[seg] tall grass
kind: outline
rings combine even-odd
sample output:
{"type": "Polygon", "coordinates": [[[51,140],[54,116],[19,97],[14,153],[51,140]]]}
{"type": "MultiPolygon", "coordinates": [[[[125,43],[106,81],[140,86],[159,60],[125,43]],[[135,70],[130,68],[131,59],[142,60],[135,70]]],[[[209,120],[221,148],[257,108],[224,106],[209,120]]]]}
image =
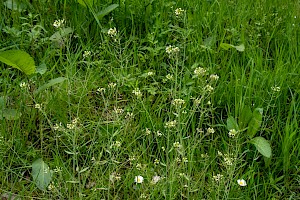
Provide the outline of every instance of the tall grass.
{"type": "Polygon", "coordinates": [[[233,0],[181,1],[100,1],[90,8],[86,8],[74,1],[22,1],[28,7],[22,12],[12,10],[0,2],[1,19],[0,24],[0,50],[21,49],[33,56],[37,66],[44,63],[47,67],[46,73],[28,76],[1,63],[0,94],[6,107],[19,110],[23,115],[17,120],[2,119],[0,130],[0,198],[18,197],[22,199],[221,199],[299,199],[299,97],[299,3],[295,1],[237,1],[233,0]],[[251,145],[245,132],[240,132],[233,138],[229,137],[225,122],[229,115],[237,119],[246,106],[263,108],[263,122],[257,134],[269,140],[272,148],[272,158],[266,159],[251,145]],[[42,158],[54,172],[51,182],[45,192],[38,189],[32,177],[31,166],[37,158],[42,158]],[[38,93],[33,92],[49,80],[61,76],[68,80],[38,93]],[[119,4],[118,8],[97,22],[94,14],[113,3],[119,4]],[[49,39],[54,33],[70,26],[74,32],[62,38],[59,43],[49,39]],[[222,43],[246,46],[244,51],[222,48],[222,43]],[[56,19],[65,19],[64,27],[56,28],[52,25],[56,19]],[[244,179],[248,185],[243,187],[237,184],[237,179],[244,179]],[[117,35],[108,35],[108,29],[116,27],[117,35]],[[179,51],[165,52],[170,45],[174,48],[178,47],[179,51]],[[133,182],[138,175],[144,178],[142,183],[133,182]],[[176,8],[182,8],[185,12],[175,15],[176,8]],[[23,81],[28,87],[19,87],[23,81]],[[38,103],[42,108],[35,108],[38,103]]]}

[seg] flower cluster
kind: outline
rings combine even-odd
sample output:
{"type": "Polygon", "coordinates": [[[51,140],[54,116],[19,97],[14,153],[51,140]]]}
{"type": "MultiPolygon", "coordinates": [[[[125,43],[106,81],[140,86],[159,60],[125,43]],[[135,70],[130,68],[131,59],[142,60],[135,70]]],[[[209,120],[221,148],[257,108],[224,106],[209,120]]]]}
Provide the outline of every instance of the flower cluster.
{"type": "Polygon", "coordinates": [[[61,20],[55,20],[53,24],[53,25],[55,28],[59,28],[63,26],[65,22],[65,20],[63,19],[61,20]]]}
{"type": "Polygon", "coordinates": [[[113,38],[114,37],[116,37],[117,33],[117,31],[115,27],[114,28],[110,28],[107,33],[109,36],[113,38]]]}
{"type": "Polygon", "coordinates": [[[167,122],[165,124],[166,129],[167,128],[172,128],[176,126],[177,122],[178,121],[175,120],[167,122]]]}
{"type": "Polygon", "coordinates": [[[210,77],[211,80],[213,81],[217,81],[219,78],[219,76],[215,74],[211,74],[210,77]]]}
{"type": "Polygon", "coordinates": [[[167,74],[166,77],[167,80],[172,80],[173,79],[173,75],[169,74],[167,74]]]}
{"type": "Polygon", "coordinates": [[[211,134],[215,133],[215,130],[212,128],[208,128],[207,130],[207,134],[211,134]]]}
{"type": "Polygon", "coordinates": [[[166,47],[166,52],[169,56],[170,57],[178,54],[180,51],[179,47],[175,47],[171,45],[170,45],[166,47]]]}
{"type": "Polygon", "coordinates": [[[119,141],[115,141],[112,146],[118,148],[122,147],[121,146],[121,142],[119,141]]]}
{"type": "Polygon", "coordinates": [[[67,128],[71,130],[76,128],[76,127],[79,123],[79,118],[76,118],[72,120],[71,123],[67,124],[67,128]]]}
{"type": "Polygon", "coordinates": [[[147,71],[147,76],[151,76],[155,75],[155,72],[149,71],[148,73],[147,71]]]}
{"type": "Polygon", "coordinates": [[[24,82],[21,82],[20,85],[21,88],[25,88],[28,87],[28,84],[24,82]]]}
{"type": "Polygon", "coordinates": [[[222,180],[223,176],[224,175],[218,174],[216,175],[214,175],[213,178],[215,182],[220,182],[222,180]]]}
{"type": "Polygon", "coordinates": [[[271,90],[275,92],[280,92],[280,87],[278,86],[273,86],[272,85],[271,90]]]}
{"type": "Polygon", "coordinates": [[[154,176],[153,177],[151,183],[151,184],[155,184],[162,179],[161,178],[161,177],[157,175],[156,175],[154,176]]]}
{"type": "Polygon", "coordinates": [[[208,85],[207,85],[204,87],[205,91],[209,92],[209,93],[213,91],[214,89],[212,86],[208,85]]]}
{"type": "Polygon", "coordinates": [[[175,13],[176,17],[182,17],[185,12],[185,10],[181,8],[177,8],[176,10],[175,8],[175,13]]]}
{"type": "Polygon", "coordinates": [[[65,130],[61,122],[58,124],[56,123],[53,127],[54,130],[57,131],[64,131],[65,130]]]}
{"type": "Polygon", "coordinates": [[[116,181],[120,181],[121,180],[121,176],[120,173],[114,172],[109,176],[109,179],[112,183],[116,181]]]}
{"type": "Polygon", "coordinates": [[[108,88],[112,89],[116,87],[117,84],[116,83],[112,83],[112,82],[108,84],[108,88]]]}
{"type": "Polygon", "coordinates": [[[91,51],[84,51],[83,56],[83,58],[90,57],[91,55],[91,51]]]}
{"type": "Polygon", "coordinates": [[[185,105],[185,101],[182,99],[175,99],[172,101],[172,105],[179,107],[181,107],[184,103],[185,105]]]}
{"type": "Polygon", "coordinates": [[[141,98],[142,97],[142,93],[139,88],[135,88],[132,92],[137,98],[141,98]]]}
{"type": "Polygon", "coordinates": [[[194,70],[194,74],[197,76],[204,76],[206,74],[207,70],[201,67],[199,67],[194,70]]]}
{"type": "Polygon", "coordinates": [[[151,134],[151,130],[148,128],[146,128],[145,131],[145,133],[147,136],[151,134]]]}
{"type": "Polygon", "coordinates": [[[180,148],[181,148],[181,144],[179,142],[175,142],[174,144],[173,142],[173,147],[177,149],[180,148]]]}

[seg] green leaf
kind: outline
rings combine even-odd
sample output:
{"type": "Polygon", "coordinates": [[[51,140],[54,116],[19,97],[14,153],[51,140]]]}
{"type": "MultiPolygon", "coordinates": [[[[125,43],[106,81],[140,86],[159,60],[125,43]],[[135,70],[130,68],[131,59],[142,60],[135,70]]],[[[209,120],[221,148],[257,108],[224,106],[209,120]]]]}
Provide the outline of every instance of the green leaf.
{"type": "Polygon", "coordinates": [[[225,43],[221,43],[220,46],[222,48],[226,50],[227,50],[234,47],[233,45],[225,43]]]}
{"type": "Polygon", "coordinates": [[[21,117],[22,114],[18,111],[15,109],[10,109],[6,108],[1,110],[0,111],[0,120],[3,120],[1,119],[6,118],[8,120],[15,120],[21,117]]]}
{"type": "Polygon", "coordinates": [[[119,4],[113,4],[109,6],[102,10],[97,14],[97,18],[100,20],[101,19],[105,16],[111,12],[119,6],[119,4]]]}
{"type": "Polygon", "coordinates": [[[63,38],[67,36],[73,32],[73,29],[70,27],[66,28],[63,28],[53,34],[50,38],[51,41],[58,41],[63,40],[63,38]]]}
{"type": "Polygon", "coordinates": [[[49,82],[41,86],[35,91],[33,92],[36,94],[50,87],[59,83],[61,83],[65,80],[67,79],[64,77],[59,77],[54,79],[53,79],[49,81],[47,81],[49,82]]]}
{"type": "Polygon", "coordinates": [[[252,118],[252,112],[249,106],[244,106],[244,108],[243,108],[239,118],[239,125],[241,129],[242,129],[246,128],[248,124],[252,118]]]}
{"type": "Polygon", "coordinates": [[[42,75],[47,71],[47,67],[45,63],[44,63],[40,64],[40,65],[36,67],[36,73],[38,73],[42,75]]]}
{"type": "Polygon", "coordinates": [[[32,167],[32,174],[33,180],[38,188],[41,190],[46,190],[52,178],[53,171],[52,173],[52,170],[51,172],[48,165],[41,159],[37,159],[37,160],[33,162],[32,167]]]}
{"type": "Polygon", "coordinates": [[[216,36],[211,36],[213,37],[209,37],[205,39],[204,38],[203,45],[206,47],[212,47],[213,44],[216,38],[214,37],[216,36]]]}
{"type": "Polygon", "coordinates": [[[244,44],[243,44],[236,46],[226,43],[222,43],[221,42],[220,47],[226,50],[231,49],[229,48],[234,48],[238,51],[242,52],[246,49],[245,48],[244,44]]]}
{"type": "Polygon", "coordinates": [[[261,125],[262,121],[263,113],[263,109],[261,108],[256,108],[253,112],[252,118],[249,123],[248,126],[247,134],[248,134],[250,138],[253,138],[259,129],[261,125]]]}
{"type": "Polygon", "coordinates": [[[227,119],[227,129],[230,130],[235,129],[237,132],[239,129],[238,125],[235,119],[231,116],[230,115],[227,119]]]}
{"type": "Polygon", "coordinates": [[[257,150],[264,156],[268,158],[270,158],[272,154],[271,147],[269,143],[265,138],[261,137],[256,137],[251,140],[250,139],[250,143],[254,144],[257,150]]]}
{"type": "Polygon", "coordinates": [[[90,6],[92,6],[93,5],[95,1],[93,0],[78,0],[78,3],[85,7],[90,6]]]}
{"type": "Polygon", "coordinates": [[[25,10],[27,8],[26,4],[22,3],[18,0],[8,0],[4,2],[3,1],[4,7],[5,5],[8,9],[17,11],[21,12],[25,10]]]}
{"type": "Polygon", "coordinates": [[[245,48],[244,44],[242,44],[238,46],[234,46],[234,48],[238,51],[242,52],[246,49],[245,48]]]}
{"type": "Polygon", "coordinates": [[[29,54],[24,51],[20,50],[7,50],[9,51],[4,51],[0,52],[0,61],[10,66],[18,69],[28,75],[35,73],[35,65],[34,60],[29,54]]]}

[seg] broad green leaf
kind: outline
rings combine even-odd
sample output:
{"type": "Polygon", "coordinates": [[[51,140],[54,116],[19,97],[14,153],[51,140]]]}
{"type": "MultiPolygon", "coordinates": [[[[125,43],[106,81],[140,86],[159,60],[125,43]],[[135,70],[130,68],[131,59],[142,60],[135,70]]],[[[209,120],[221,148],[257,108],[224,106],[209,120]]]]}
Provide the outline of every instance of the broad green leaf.
{"type": "Polygon", "coordinates": [[[0,52],[0,61],[10,66],[18,69],[28,75],[35,73],[35,65],[34,60],[29,54],[24,51],[20,50],[6,50],[8,51],[4,51],[0,52]]]}
{"type": "Polygon", "coordinates": [[[238,51],[242,52],[246,49],[245,48],[244,44],[243,44],[236,46],[226,43],[222,43],[221,42],[220,47],[226,50],[231,49],[229,48],[234,48],[238,51]]]}
{"type": "Polygon", "coordinates": [[[272,154],[271,147],[269,143],[265,138],[261,137],[256,137],[251,140],[250,139],[250,143],[254,144],[257,150],[264,156],[268,158],[270,158],[272,154]]]}
{"type": "Polygon", "coordinates": [[[119,6],[119,4],[113,4],[109,6],[102,10],[98,13],[97,12],[97,17],[99,20],[103,18],[105,16],[111,12],[119,6]]]}
{"type": "Polygon", "coordinates": [[[26,4],[23,3],[18,0],[8,0],[2,3],[8,8],[8,9],[17,11],[21,12],[27,8],[26,4]]]}
{"type": "Polygon", "coordinates": [[[69,27],[67,28],[63,28],[53,34],[50,38],[50,40],[55,41],[59,41],[63,39],[63,38],[67,36],[73,32],[73,29],[69,27]]]}
{"type": "Polygon", "coordinates": [[[237,132],[239,129],[238,125],[235,119],[231,116],[230,115],[227,119],[227,129],[230,130],[235,129],[237,132]]]}
{"type": "Polygon", "coordinates": [[[227,50],[234,47],[233,45],[225,43],[221,43],[220,46],[222,48],[226,50],[227,50]]]}
{"type": "Polygon", "coordinates": [[[203,45],[206,47],[211,47],[213,44],[216,38],[214,37],[216,36],[214,36],[206,38],[203,42],[203,45]]]}
{"type": "Polygon", "coordinates": [[[39,87],[34,93],[36,94],[50,87],[59,83],[61,83],[65,80],[67,79],[63,77],[59,77],[51,80],[47,83],[39,87]]]}
{"type": "Polygon", "coordinates": [[[250,138],[253,138],[259,129],[261,125],[262,121],[263,113],[263,109],[261,108],[256,108],[253,112],[252,118],[249,123],[248,126],[247,134],[248,134],[250,138]]]}
{"type": "Polygon", "coordinates": [[[7,108],[0,110],[0,119],[3,120],[1,119],[6,118],[8,120],[15,120],[19,118],[20,118],[21,114],[20,112],[14,109],[10,109],[7,108]]]}
{"type": "Polygon", "coordinates": [[[37,159],[37,160],[33,162],[32,167],[32,174],[33,180],[38,188],[41,190],[46,190],[52,178],[52,176],[53,172],[50,170],[48,165],[41,159],[37,159]]]}
{"type": "Polygon", "coordinates": [[[40,65],[36,67],[36,73],[38,73],[42,75],[47,71],[47,67],[45,63],[44,63],[40,64],[40,65]]]}
{"type": "Polygon", "coordinates": [[[78,3],[85,7],[86,7],[88,6],[86,5],[91,6],[93,5],[95,1],[93,0],[78,0],[78,3]]]}
{"type": "Polygon", "coordinates": [[[248,124],[252,118],[252,112],[249,106],[244,106],[244,108],[243,108],[239,118],[239,127],[242,129],[246,128],[248,124]]]}
{"type": "Polygon", "coordinates": [[[242,52],[246,49],[245,48],[244,44],[242,44],[238,46],[234,46],[234,48],[238,51],[242,52]]]}

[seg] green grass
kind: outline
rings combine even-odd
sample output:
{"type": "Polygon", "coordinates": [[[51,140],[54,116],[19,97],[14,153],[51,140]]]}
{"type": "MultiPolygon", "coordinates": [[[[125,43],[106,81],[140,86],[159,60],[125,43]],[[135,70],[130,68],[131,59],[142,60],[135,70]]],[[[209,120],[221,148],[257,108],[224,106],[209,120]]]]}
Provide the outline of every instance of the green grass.
{"type": "Polygon", "coordinates": [[[1,19],[0,24],[0,51],[15,49],[24,50],[33,57],[37,67],[44,63],[47,67],[46,73],[29,75],[1,63],[0,96],[7,108],[16,109],[22,114],[20,118],[13,120],[2,119],[0,129],[0,196],[7,199],[9,195],[25,199],[299,199],[300,189],[299,133],[300,93],[299,13],[300,5],[298,1],[269,1],[227,0],[183,1],[157,0],[102,1],[87,9],[74,1],[45,0],[28,2],[24,0],[27,9],[21,12],[9,9],[1,1],[0,6],[1,19]],[[247,130],[241,131],[233,138],[229,137],[226,119],[232,115],[238,122],[244,107],[264,109],[262,123],[256,134],[267,139],[272,147],[272,157],[266,160],[249,141],[247,130]],[[32,177],[32,164],[39,157],[54,171],[49,189],[43,191],[38,188],[32,177]],[[96,20],[94,14],[115,2],[119,7],[100,20],[96,20]],[[57,77],[66,77],[65,81],[37,93],[33,92],[45,83],[57,77]],[[53,33],[69,27],[74,31],[55,41],[51,40],[53,33]],[[233,48],[226,50],[221,47],[223,43],[235,45],[245,44],[245,51],[239,51],[233,48]],[[179,48],[179,52],[169,56],[165,49],[170,45],[179,48]],[[57,18],[66,20],[62,28],[56,28],[52,25],[57,18]],[[107,31],[116,26],[117,36],[109,36],[107,31]],[[200,67],[207,72],[197,77],[194,71],[200,67]],[[135,183],[134,178],[139,175],[145,179],[142,184],[135,183]],[[178,18],[175,14],[176,7],[186,11],[178,18]],[[248,186],[242,187],[237,184],[237,179],[244,179],[248,186]],[[152,178],[156,175],[162,178],[154,184],[152,178]],[[176,102],[177,98],[185,101],[180,107],[176,102]],[[218,174],[223,175],[219,182],[213,179],[218,174]],[[220,78],[214,81],[209,77],[214,74],[220,78]],[[84,57],[84,51],[90,51],[91,55],[84,57]],[[133,94],[138,88],[142,96],[133,94]],[[177,120],[172,127],[167,123],[177,120]],[[28,87],[19,87],[23,81],[28,87]],[[35,108],[36,104],[41,104],[41,109],[35,108]],[[207,85],[214,87],[211,92],[207,85]]]}

